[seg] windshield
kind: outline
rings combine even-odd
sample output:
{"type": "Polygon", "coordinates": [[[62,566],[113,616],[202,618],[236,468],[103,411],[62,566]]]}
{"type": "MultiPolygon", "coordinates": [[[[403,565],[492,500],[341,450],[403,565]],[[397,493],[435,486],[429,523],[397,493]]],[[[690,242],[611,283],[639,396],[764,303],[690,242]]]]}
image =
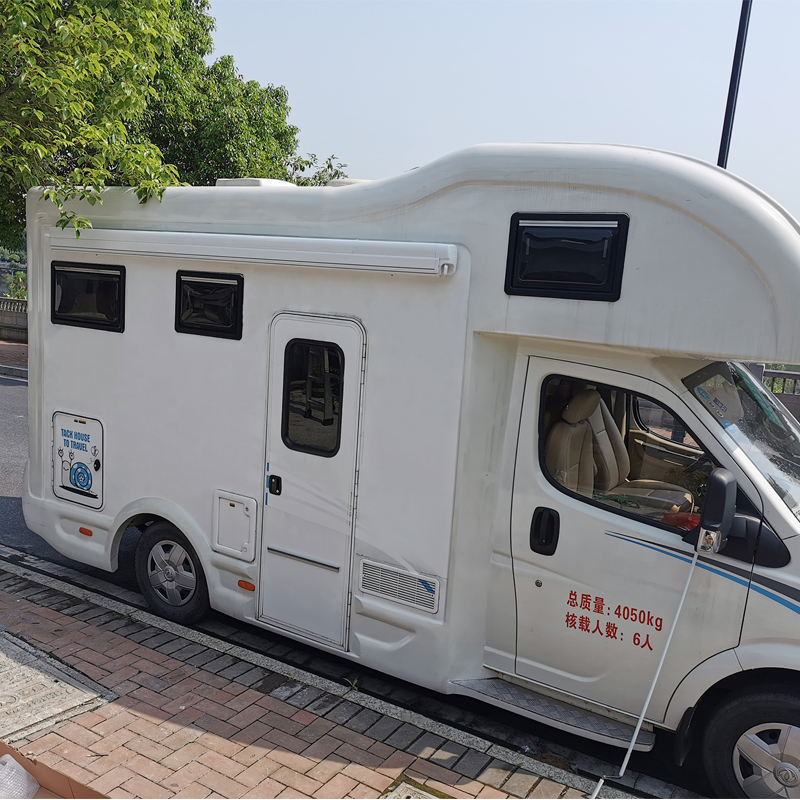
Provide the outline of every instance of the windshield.
{"type": "Polygon", "coordinates": [[[685,378],[683,383],[740,447],[775,490],[796,518],[800,519],[800,425],[775,397],[744,365],[736,362],[715,362],[685,378]]]}

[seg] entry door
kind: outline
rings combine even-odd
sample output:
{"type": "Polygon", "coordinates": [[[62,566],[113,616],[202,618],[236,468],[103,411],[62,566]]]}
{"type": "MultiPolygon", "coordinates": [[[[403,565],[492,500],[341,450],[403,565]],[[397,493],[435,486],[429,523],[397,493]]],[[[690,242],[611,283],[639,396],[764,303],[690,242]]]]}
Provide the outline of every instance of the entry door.
{"type": "MultiPolygon", "coordinates": [[[[556,474],[552,451],[548,462],[546,443],[570,398],[598,386],[612,407],[632,396],[650,396],[667,408],[678,399],[655,384],[631,375],[545,359],[529,358],[512,497],[512,547],[518,623],[516,674],[606,706],[638,715],[658,663],[688,574],[693,547],[680,538],[687,531],[665,525],[664,518],[676,525],[692,523],[688,517],[668,517],[669,508],[648,505],[617,491],[596,492],[598,469],[590,465],[588,473],[556,474]],[[565,481],[578,488],[569,491],[561,484],[565,481]],[[545,385],[551,390],[547,399],[542,398],[545,385]]],[[[663,691],[669,695],[688,672],[710,656],[738,644],[748,586],[749,566],[720,555],[697,566],[650,711],[655,714],[663,691]]],[[[581,433],[576,401],[552,446],[571,446],[570,468],[578,465],[573,435],[581,433]]],[[[696,508],[701,500],[698,474],[688,489],[696,508]]],[[[672,483],[692,481],[678,472],[672,474],[672,483]]],[[[595,444],[589,440],[590,459],[595,444]]]]}
{"type": "Polygon", "coordinates": [[[355,494],[358,429],[365,340],[363,328],[353,320],[281,313],[271,326],[267,421],[267,470],[260,597],[261,618],[296,632],[341,647],[345,646],[355,494]]]}

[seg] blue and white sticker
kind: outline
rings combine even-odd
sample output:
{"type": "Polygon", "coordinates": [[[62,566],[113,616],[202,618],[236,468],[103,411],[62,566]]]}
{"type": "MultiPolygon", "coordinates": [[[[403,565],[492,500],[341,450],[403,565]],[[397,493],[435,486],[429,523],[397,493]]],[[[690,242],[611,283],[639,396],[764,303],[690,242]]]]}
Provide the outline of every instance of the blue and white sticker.
{"type": "Polygon", "coordinates": [[[53,490],[56,497],[96,509],[102,508],[103,503],[103,482],[104,468],[103,435],[102,424],[95,419],[57,412],[53,417],[53,490]]]}

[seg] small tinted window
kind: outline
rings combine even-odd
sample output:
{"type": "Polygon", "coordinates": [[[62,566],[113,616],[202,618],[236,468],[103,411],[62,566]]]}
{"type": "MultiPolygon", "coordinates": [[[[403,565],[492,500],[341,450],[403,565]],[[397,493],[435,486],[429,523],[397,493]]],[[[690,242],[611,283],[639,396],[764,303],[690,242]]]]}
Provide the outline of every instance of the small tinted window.
{"type": "Polygon", "coordinates": [[[120,332],[124,331],[124,296],[125,266],[112,266],[81,264],[69,262],[51,262],[51,319],[53,323],[120,332]]]}
{"type": "Polygon", "coordinates": [[[294,339],[286,345],[284,360],[284,388],[282,422],[282,435],[285,445],[291,449],[327,457],[335,455],[340,446],[340,427],[344,364],[344,356],[340,348],[333,343],[294,339]]]}
{"type": "Polygon", "coordinates": [[[234,339],[242,339],[243,293],[243,276],[235,274],[192,272],[182,270],[177,272],[175,328],[178,332],[234,339]]]}
{"type": "Polygon", "coordinates": [[[508,294],[614,301],[620,297],[621,282],[628,223],[627,215],[541,215],[515,214],[512,218],[505,289],[508,294]]]}

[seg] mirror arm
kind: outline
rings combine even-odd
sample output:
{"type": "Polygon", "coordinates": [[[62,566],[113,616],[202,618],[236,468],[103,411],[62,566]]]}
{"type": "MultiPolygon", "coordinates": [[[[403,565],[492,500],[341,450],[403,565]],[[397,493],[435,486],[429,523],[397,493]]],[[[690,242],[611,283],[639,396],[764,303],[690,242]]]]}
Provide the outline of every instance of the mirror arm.
{"type": "Polygon", "coordinates": [[[700,527],[699,525],[694,528],[688,531],[681,537],[682,541],[695,547],[697,543],[699,536],[700,527]]]}

